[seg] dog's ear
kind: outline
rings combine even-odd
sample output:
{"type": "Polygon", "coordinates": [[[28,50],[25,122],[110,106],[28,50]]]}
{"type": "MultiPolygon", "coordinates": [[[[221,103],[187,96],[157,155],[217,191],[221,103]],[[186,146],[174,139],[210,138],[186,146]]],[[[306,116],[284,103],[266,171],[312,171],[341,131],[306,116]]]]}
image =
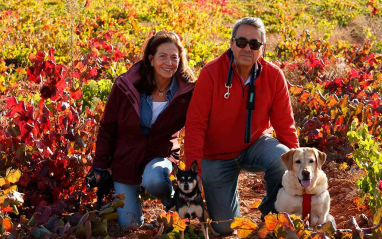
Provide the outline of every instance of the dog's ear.
{"type": "Polygon", "coordinates": [[[196,159],[191,165],[190,168],[193,173],[198,173],[198,164],[196,159]]]}
{"type": "Polygon", "coordinates": [[[315,153],[317,161],[317,165],[319,169],[321,169],[323,164],[325,163],[327,156],[324,152],[318,151],[320,150],[315,149],[315,153]]]}
{"type": "Polygon", "coordinates": [[[281,155],[281,158],[286,166],[288,170],[292,170],[293,166],[293,156],[295,152],[295,149],[291,149],[291,150],[281,155]]]}
{"type": "Polygon", "coordinates": [[[179,169],[178,165],[174,163],[172,163],[173,170],[173,174],[176,178],[177,172],[178,174],[179,169]]]}

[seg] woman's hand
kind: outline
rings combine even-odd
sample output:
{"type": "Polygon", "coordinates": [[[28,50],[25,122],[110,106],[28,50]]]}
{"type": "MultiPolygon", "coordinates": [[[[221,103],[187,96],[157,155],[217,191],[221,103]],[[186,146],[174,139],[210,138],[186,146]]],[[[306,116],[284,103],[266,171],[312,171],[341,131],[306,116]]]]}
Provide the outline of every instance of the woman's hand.
{"type": "MultiPolygon", "coordinates": [[[[94,176],[96,180],[97,183],[99,183],[101,179],[101,175],[99,175],[95,170],[94,172],[94,176]]],[[[112,175],[112,171],[111,168],[107,168],[109,169],[105,169],[110,173],[108,174],[112,175]]]]}

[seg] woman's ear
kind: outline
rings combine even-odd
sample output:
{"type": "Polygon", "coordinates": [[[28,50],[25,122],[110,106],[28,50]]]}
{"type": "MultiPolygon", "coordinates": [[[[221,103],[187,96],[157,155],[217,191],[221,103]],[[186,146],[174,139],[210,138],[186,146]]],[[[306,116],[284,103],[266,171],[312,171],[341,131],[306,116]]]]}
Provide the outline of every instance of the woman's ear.
{"type": "Polygon", "coordinates": [[[152,61],[153,59],[153,55],[149,54],[148,57],[149,60],[151,64],[152,67],[153,65],[152,61]]]}

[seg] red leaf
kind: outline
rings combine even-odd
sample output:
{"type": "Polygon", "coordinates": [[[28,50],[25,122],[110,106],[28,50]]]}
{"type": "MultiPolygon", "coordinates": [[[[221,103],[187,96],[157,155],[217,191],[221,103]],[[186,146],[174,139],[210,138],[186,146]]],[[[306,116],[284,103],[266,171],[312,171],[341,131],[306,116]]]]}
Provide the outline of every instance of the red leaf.
{"type": "Polygon", "coordinates": [[[100,40],[94,40],[93,45],[97,50],[101,48],[102,46],[100,42],[98,41],[100,40]]]}
{"type": "Polygon", "coordinates": [[[13,95],[12,97],[6,98],[6,108],[10,109],[11,108],[17,105],[17,101],[15,97],[13,95]]]}
{"type": "Polygon", "coordinates": [[[124,56],[123,53],[118,50],[116,50],[113,55],[114,61],[116,61],[123,57],[124,56]]]}
{"type": "Polygon", "coordinates": [[[108,44],[105,42],[104,41],[102,46],[103,48],[104,49],[109,52],[111,53],[113,48],[112,45],[108,44]]]}
{"type": "Polygon", "coordinates": [[[71,98],[75,99],[76,100],[81,99],[82,95],[82,91],[81,88],[76,89],[78,90],[72,89],[71,89],[69,93],[71,98]]]}
{"type": "Polygon", "coordinates": [[[54,50],[55,49],[51,47],[49,50],[49,52],[48,56],[49,60],[55,63],[54,50]]]}
{"type": "Polygon", "coordinates": [[[93,77],[97,75],[98,73],[96,68],[92,68],[89,73],[91,77],[92,76],[93,77]]]}

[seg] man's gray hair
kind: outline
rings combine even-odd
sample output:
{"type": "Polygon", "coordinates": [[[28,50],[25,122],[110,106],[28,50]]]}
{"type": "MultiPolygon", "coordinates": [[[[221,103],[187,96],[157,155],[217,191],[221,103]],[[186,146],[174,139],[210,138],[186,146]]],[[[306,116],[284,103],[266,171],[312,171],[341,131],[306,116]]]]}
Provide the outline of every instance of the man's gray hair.
{"type": "Polygon", "coordinates": [[[240,26],[244,24],[253,26],[260,30],[261,34],[261,40],[264,45],[266,42],[266,33],[265,29],[264,24],[260,18],[250,17],[246,17],[237,21],[234,26],[232,32],[232,38],[235,37],[237,31],[239,27],[240,26]]]}

